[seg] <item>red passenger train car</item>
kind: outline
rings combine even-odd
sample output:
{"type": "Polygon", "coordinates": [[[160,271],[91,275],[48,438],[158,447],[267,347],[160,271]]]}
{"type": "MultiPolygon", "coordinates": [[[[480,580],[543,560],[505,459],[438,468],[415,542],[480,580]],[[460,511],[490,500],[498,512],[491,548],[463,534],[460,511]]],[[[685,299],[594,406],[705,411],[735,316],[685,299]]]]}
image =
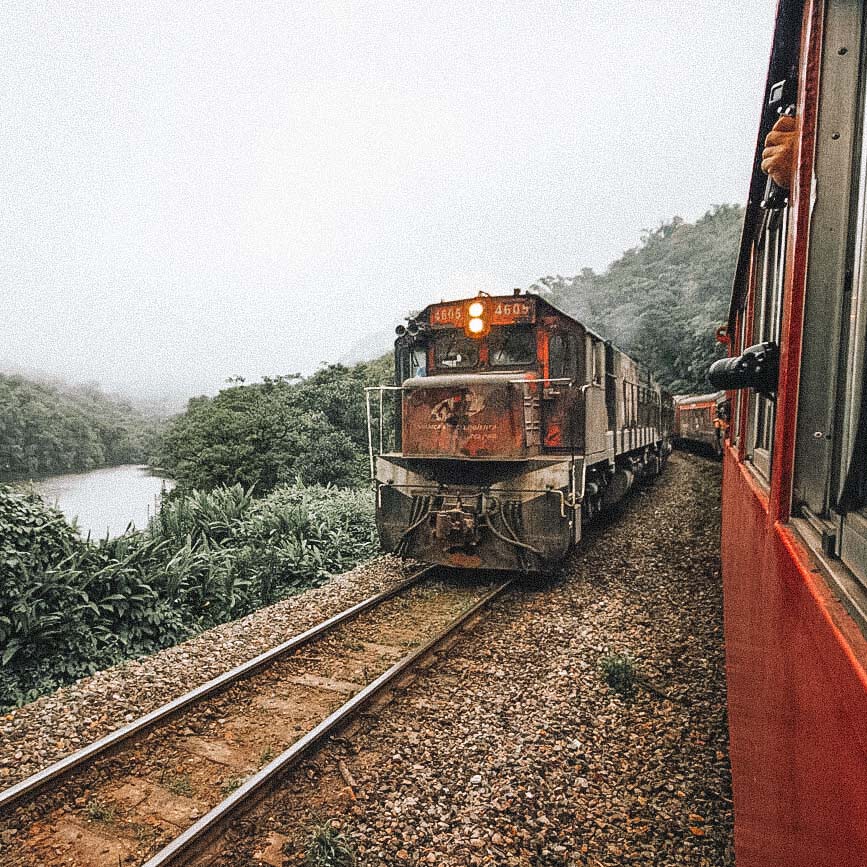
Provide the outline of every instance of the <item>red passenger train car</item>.
{"type": "Polygon", "coordinates": [[[724,454],[722,560],[737,867],[863,867],[867,862],[867,459],[867,119],[867,63],[865,5],[853,0],[782,0],[779,5],[762,117],[729,318],[730,358],[712,366],[711,382],[730,391],[732,423],[724,454]],[[793,169],[785,186],[772,186],[760,168],[766,136],[782,111],[795,119],[793,169]]]}
{"type": "Polygon", "coordinates": [[[432,304],[399,328],[395,349],[395,385],[383,390],[397,395],[392,427],[382,389],[368,389],[371,472],[375,481],[377,522],[383,548],[424,562],[461,567],[543,572],[557,565],[581,537],[582,525],[625,495],[636,481],[658,475],[669,453],[673,409],[671,398],[656,385],[646,368],[538,295],[520,293],[507,296],[479,295],[470,299],[432,304]],[[378,421],[369,399],[379,390],[378,421]]]}
{"type": "Polygon", "coordinates": [[[674,395],[675,416],[674,421],[674,444],[680,446],[697,444],[711,450],[717,457],[721,456],[722,446],[729,421],[729,404],[724,390],[709,394],[695,395],[674,395]]]}

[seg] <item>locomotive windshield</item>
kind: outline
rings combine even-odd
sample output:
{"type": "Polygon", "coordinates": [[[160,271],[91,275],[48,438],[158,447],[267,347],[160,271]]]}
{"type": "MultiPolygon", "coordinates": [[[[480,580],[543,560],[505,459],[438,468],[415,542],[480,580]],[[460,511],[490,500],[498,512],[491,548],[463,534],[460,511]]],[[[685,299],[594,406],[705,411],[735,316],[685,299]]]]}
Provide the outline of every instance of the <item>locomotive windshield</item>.
{"type": "Polygon", "coordinates": [[[492,330],[488,340],[489,348],[489,362],[492,367],[507,367],[524,366],[534,363],[536,356],[536,347],[534,333],[530,328],[516,327],[499,327],[492,330]]]}
{"type": "Polygon", "coordinates": [[[465,336],[462,332],[452,329],[447,329],[438,333],[435,340],[435,363],[437,367],[459,369],[472,368],[477,365],[479,352],[478,341],[465,336]]]}

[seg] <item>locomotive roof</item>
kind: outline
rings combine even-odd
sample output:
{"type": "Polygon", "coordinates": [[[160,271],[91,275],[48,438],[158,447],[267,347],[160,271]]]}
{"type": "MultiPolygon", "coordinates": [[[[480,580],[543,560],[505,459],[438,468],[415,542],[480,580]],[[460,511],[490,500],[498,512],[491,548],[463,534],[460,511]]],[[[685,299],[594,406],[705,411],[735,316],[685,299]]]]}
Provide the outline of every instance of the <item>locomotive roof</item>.
{"type": "Polygon", "coordinates": [[[716,402],[725,398],[725,391],[716,391],[718,392],[698,395],[674,395],[673,399],[676,405],[681,406],[697,403],[707,403],[716,402]]]}
{"type": "MultiPolygon", "coordinates": [[[[583,324],[573,316],[555,305],[539,294],[527,292],[519,295],[512,294],[504,295],[490,295],[492,299],[507,301],[514,301],[518,299],[531,298],[548,307],[553,312],[577,324],[589,334],[601,342],[612,345],[616,349],[626,355],[626,353],[612,342],[583,324]]],[[[427,317],[431,308],[442,304],[459,303],[471,301],[475,296],[464,298],[454,299],[450,301],[441,301],[427,305],[418,315],[427,317]]]]}
{"type": "MultiPolygon", "coordinates": [[[[550,309],[550,311],[579,325],[585,332],[604,344],[612,346],[615,350],[635,362],[640,371],[645,371],[649,382],[658,387],[658,385],[649,368],[641,363],[615,344],[579,321],[575,317],[561,309],[539,294],[528,292],[516,295],[512,293],[505,295],[490,295],[489,298],[506,301],[513,301],[524,298],[531,298],[550,309]]],[[[449,301],[442,301],[429,304],[419,312],[416,318],[424,318],[429,320],[431,308],[444,304],[470,302],[474,296],[467,298],[460,298],[449,301]]]]}

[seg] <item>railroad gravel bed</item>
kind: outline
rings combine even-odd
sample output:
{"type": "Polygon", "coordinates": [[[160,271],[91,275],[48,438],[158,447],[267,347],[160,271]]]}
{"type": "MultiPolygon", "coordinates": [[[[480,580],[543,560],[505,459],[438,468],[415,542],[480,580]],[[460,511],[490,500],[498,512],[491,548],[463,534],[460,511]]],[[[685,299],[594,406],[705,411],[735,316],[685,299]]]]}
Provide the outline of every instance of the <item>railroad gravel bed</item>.
{"type": "MultiPolygon", "coordinates": [[[[285,791],[238,825],[221,864],[297,864],[312,826],[331,818],[354,847],[360,867],[418,864],[530,867],[612,867],[625,864],[733,866],[718,547],[719,519],[719,466],[698,456],[676,454],[657,483],[632,495],[617,518],[593,532],[559,577],[537,589],[526,587],[507,596],[445,655],[385,706],[372,711],[286,780],[285,791]],[[601,674],[602,662],[613,653],[629,654],[643,680],[627,698],[614,693],[601,674]],[[345,773],[355,778],[357,800],[348,789],[345,773]]],[[[11,783],[404,576],[398,560],[382,558],[330,582],[153,656],[111,668],[0,718],[0,787],[11,783]]]]}
{"type": "Polygon", "coordinates": [[[422,864],[530,867],[613,867],[617,865],[733,865],[719,553],[719,465],[697,456],[676,454],[654,486],[635,493],[612,523],[595,531],[559,577],[540,589],[525,588],[508,596],[443,658],[415,680],[387,706],[364,718],[288,778],[282,791],[236,827],[219,865],[299,864],[311,829],[329,819],[352,844],[361,867],[422,864]],[[613,654],[629,654],[642,681],[625,698],[613,691],[602,675],[603,662],[613,654]],[[357,783],[356,800],[346,786],[346,772],[357,783]]]}
{"type": "Polygon", "coordinates": [[[0,717],[0,789],[5,788],[106,734],[334,614],[406,577],[411,571],[396,558],[385,556],[363,565],[324,584],[288,598],[236,621],[216,627],[183,643],[147,657],[129,661],[83,679],[0,717]]]}

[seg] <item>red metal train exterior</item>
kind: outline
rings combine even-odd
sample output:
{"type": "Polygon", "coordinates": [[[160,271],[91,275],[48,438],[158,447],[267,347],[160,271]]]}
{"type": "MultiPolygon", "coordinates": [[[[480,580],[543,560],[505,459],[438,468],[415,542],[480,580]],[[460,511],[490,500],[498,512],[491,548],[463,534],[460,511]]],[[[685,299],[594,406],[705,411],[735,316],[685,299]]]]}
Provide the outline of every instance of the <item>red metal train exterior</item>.
{"type": "MultiPolygon", "coordinates": [[[[376,447],[371,444],[371,468],[375,481],[378,525],[383,548],[424,562],[471,568],[489,568],[541,572],[557,564],[581,537],[582,524],[621,498],[637,480],[658,475],[669,453],[674,405],[637,362],[539,296],[528,294],[494,297],[482,294],[474,298],[431,305],[399,329],[395,349],[396,385],[385,390],[397,395],[393,424],[388,421],[388,403],[379,389],[376,447]]],[[[374,389],[368,391],[369,419],[375,418],[374,389]]]]}
{"type": "Polygon", "coordinates": [[[675,445],[689,445],[698,444],[709,449],[718,457],[722,455],[722,446],[729,423],[729,404],[724,391],[700,395],[674,395],[675,412],[673,436],[675,445]]]}
{"type": "Polygon", "coordinates": [[[867,177],[865,7],[854,0],[782,0],[779,6],[762,120],[730,312],[731,359],[711,368],[714,385],[731,389],[732,423],[724,454],[722,560],[737,867],[863,867],[867,862],[867,442],[867,177]],[[759,167],[765,136],[790,98],[798,126],[794,173],[787,192],[771,188],[759,167]]]}

